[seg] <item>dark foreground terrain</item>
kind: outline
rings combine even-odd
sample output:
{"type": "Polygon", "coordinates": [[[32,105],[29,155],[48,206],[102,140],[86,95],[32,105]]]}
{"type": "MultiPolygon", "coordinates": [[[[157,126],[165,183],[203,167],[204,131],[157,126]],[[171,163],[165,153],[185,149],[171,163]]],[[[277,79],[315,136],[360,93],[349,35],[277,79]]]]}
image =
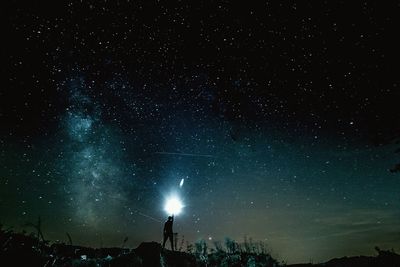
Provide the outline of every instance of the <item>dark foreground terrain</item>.
{"type": "MultiPolygon", "coordinates": [[[[8,230],[0,230],[0,266],[117,266],[175,267],[198,266],[253,266],[274,267],[286,265],[272,258],[263,248],[252,243],[248,243],[242,246],[232,241],[226,243],[226,247],[216,245],[214,249],[209,249],[204,242],[197,243],[186,252],[163,250],[160,244],[155,242],[143,243],[135,249],[117,248],[93,248],[63,244],[50,244],[46,241],[39,239],[40,235],[19,233],[8,230]]],[[[299,264],[287,265],[294,267],[365,267],[400,267],[400,256],[393,251],[383,251],[376,247],[378,255],[374,257],[361,256],[357,257],[346,257],[338,259],[334,259],[322,264],[299,264]]]]}

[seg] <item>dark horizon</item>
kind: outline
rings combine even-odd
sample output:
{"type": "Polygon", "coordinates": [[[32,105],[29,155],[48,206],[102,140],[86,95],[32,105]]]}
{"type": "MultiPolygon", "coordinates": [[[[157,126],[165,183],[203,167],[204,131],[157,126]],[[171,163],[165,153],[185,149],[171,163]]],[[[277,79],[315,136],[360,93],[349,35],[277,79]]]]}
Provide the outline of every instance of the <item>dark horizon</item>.
{"type": "Polygon", "coordinates": [[[350,3],[344,2],[239,4],[232,1],[201,1],[197,3],[152,1],[94,1],[44,4],[10,1],[4,5],[5,30],[2,50],[4,81],[0,94],[0,223],[18,228],[27,222],[35,222],[41,215],[45,237],[51,240],[66,240],[66,232],[70,233],[75,243],[91,246],[117,246],[129,235],[128,246],[134,247],[145,241],[161,242],[163,222],[168,218],[163,205],[170,195],[178,195],[185,206],[176,218],[173,229],[191,243],[202,238],[210,242],[228,237],[240,242],[245,236],[267,243],[273,254],[290,263],[327,260],[348,255],[374,255],[374,246],[400,251],[400,182],[398,170],[399,156],[399,78],[397,68],[400,42],[394,36],[397,28],[399,5],[394,3],[350,3]]]}

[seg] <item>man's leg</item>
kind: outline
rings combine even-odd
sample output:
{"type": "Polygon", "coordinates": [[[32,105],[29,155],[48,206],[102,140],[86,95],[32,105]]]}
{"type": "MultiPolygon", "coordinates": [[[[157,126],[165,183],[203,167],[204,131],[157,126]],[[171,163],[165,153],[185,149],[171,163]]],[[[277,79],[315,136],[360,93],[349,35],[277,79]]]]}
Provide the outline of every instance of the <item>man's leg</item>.
{"type": "Polygon", "coordinates": [[[167,240],[168,237],[165,233],[163,236],[163,248],[165,248],[165,244],[167,240]]]}
{"type": "Polygon", "coordinates": [[[170,238],[171,246],[171,250],[174,251],[173,240],[173,234],[171,233],[169,237],[170,238]]]}

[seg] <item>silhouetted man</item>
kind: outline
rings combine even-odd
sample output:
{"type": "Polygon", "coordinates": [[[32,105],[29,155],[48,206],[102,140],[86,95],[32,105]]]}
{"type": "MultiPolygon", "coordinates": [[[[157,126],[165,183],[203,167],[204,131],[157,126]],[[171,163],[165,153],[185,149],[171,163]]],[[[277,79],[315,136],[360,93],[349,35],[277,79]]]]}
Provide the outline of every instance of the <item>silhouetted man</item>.
{"type": "Polygon", "coordinates": [[[165,248],[165,244],[168,238],[169,240],[170,238],[171,247],[172,251],[174,250],[173,241],[173,231],[172,229],[174,217],[173,216],[169,216],[167,221],[166,221],[164,225],[163,236],[163,248],[165,248]]]}

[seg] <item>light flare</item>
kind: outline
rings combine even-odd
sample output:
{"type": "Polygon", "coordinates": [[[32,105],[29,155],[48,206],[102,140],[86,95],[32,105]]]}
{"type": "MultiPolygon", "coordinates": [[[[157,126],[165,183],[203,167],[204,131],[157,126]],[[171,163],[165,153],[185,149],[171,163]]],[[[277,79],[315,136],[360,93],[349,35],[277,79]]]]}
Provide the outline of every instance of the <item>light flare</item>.
{"type": "Polygon", "coordinates": [[[181,213],[183,207],[184,207],[179,197],[175,196],[172,196],[168,198],[165,203],[164,209],[168,215],[177,215],[181,213]]]}

